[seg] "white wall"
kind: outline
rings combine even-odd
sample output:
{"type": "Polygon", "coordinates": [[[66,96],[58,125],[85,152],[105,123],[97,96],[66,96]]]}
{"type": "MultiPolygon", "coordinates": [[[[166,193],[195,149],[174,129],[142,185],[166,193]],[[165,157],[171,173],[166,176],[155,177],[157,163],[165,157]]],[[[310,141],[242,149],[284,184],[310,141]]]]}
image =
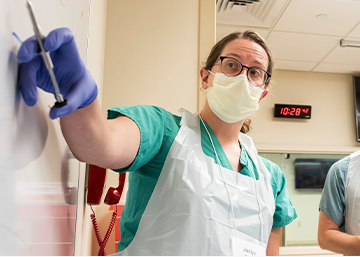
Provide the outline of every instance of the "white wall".
{"type": "Polygon", "coordinates": [[[253,115],[253,131],[249,134],[253,139],[258,150],[265,152],[296,152],[329,153],[343,153],[347,154],[355,151],[360,148],[360,143],[356,142],[355,125],[355,114],[352,76],[345,74],[322,73],[276,70],[273,75],[273,88],[270,92],[260,104],[260,110],[253,115]],[[277,118],[273,118],[274,104],[277,103],[312,105],[312,116],[310,120],[300,120],[277,118]]]}

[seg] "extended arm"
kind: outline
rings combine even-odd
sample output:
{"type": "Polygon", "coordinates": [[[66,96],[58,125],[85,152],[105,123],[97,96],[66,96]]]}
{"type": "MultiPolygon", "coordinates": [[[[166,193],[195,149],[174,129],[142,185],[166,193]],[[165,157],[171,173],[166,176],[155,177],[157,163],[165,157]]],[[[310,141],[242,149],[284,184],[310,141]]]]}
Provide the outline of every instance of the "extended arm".
{"type": "Polygon", "coordinates": [[[75,110],[72,114],[60,117],[61,129],[66,141],[74,155],[78,160],[102,167],[118,169],[130,165],[136,157],[140,143],[140,132],[135,122],[125,116],[121,116],[112,120],[106,120],[101,110],[98,100],[96,99],[92,104],[82,109],[75,110]]]}
{"type": "Polygon", "coordinates": [[[339,231],[339,226],[320,210],[319,218],[318,233],[318,240],[319,246],[323,249],[338,253],[345,255],[360,255],[360,236],[350,235],[343,232],[339,231]]]}
{"type": "MultiPolygon", "coordinates": [[[[61,117],[60,122],[63,134],[73,154],[81,161],[107,168],[121,168],[130,165],[135,158],[139,148],[140,140],[140,133],[136,124],[130,118],[122,117],[107,121],[102,112],[97,97],[98,91],[96,83],[80,58],[74,37],[69,29],[63,28],[52,31],[44,40],[44,50],[49,51],[54,67],[54,72],[61,92],[67,101],[67,105],[60,107],[53,106],[50,111],[50,119],[61,117]]],[[[49,78],[49,74],[38,51],[40,47],[34,36],[24,42],[18,51],[18,58],[21,63],[19,69],[19,80],[24,100],[30,107],[37,103],[37,87],[49,93],[54,93],[54,88],[49,78]]]]}
{"type": "Polygon", "coordinates": [[[266,252],[266,255],[269,256],[277,256],[279,255],[279,251],[281,236],[281,228],[273,228],[271,231],[266,252]]]}

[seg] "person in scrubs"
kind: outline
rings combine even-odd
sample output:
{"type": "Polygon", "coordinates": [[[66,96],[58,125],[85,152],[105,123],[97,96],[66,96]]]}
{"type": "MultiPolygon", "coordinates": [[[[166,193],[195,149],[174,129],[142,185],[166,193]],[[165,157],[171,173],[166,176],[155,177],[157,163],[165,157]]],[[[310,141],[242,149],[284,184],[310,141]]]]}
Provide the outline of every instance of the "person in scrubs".
{"type": "Polygon", "coordinates": [[[319,246],[324,249],[345,255],[360,255],[360,150],[359,150],[340,160],[332,165],[327,175],[320,203],[320,209],[318,231],[318,238],[319,246]]]}
{"type": "MultiPolygon", "coordinates": [[[[266,43],[257,33],[250,31],[229,34],[213,47],[205,65],[200,71],[202,86],[207,95],[206,103],[200,113],[194,113],[181,109],[179,115],[173,114],[160,107],[143,105],[111,108],[108,112],[108,120],[103,117],[97,96],[97,85],[80,59],[73,36],[69,30],[63,28],[52,31],[44,40],[44,48],[50,52],[61,91],[67,100],[67,105],[60,108],[54,106],[50,111],[50,118],[59,118],[63,134],[74,156],[81,161],[121,172],[129,172],[129,185],[126,202],[120,220],[121,240],[118,245],[117,255],[279,255],[281,228],[292,222],[297,216],[288,194],[284,174],[277,165],[259,156],[251,138],[245,134],[250,130],[250,115],[259,109],[259,103],[267,95],[273,67],[273,57],[266,43]]],[[[37,98],[36,87],[54,93],[41,58],[37,53],[38,47],[34,38],[30,38],[22,44],[17,56],[21,62],[19,76],[23,97],[27,105],[35,105],[37,98]]]]}

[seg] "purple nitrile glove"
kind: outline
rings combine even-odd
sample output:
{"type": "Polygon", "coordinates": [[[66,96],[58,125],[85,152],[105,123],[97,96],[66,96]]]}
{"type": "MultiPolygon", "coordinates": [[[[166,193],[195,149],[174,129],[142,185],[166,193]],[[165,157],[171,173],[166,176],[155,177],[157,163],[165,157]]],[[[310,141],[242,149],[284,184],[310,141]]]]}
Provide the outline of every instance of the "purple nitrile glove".
{"type": "MultiPolygon", "coordinates": [[[[48,36],[44,38],[43,45],[45,50],[49,51],[53,63],[55,76],[61,93],[67,101],[67,105],[60,107],[52,107],[49,115],[52,120],[62,116],[72,113],[74,110],[88,106],[96,99],[98,92],[97,86],[92,76],[85,66],[79,55],[75,40],[71,31],[66,28],[60,28],[50,32],[48,36]]],[[[19,79],[22,95],[26,104],[32,106],[36,104],[37,100],[37,87],[47,92],[55,94],[54,88],[42,57],[39,53],[39,45],[34,35],[22,43],[18,53],[18,59],[21,63],[19,69],[19,79]]]]}

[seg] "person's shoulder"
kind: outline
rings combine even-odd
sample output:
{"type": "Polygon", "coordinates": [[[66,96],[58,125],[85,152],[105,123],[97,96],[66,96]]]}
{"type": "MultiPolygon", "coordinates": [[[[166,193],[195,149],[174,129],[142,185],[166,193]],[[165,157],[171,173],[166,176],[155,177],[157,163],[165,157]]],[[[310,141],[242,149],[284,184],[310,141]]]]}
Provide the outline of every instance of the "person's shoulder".
{"type": "Polygon", "coordinates": [[[350,158],[350,156],[346,156],[333,164],[330,168],[327,174],[323,189],[319,206],[320,210],[333,221],[340,226],[343,222],[344,215],[345,211],[345,189],[346,179],[350,158]]]}
{"type": "Polygon", "coordinates": [[[140,118],[145,118],[143,117],[152,118],[162,118],[165,120],[169,119],[173,119],[176,123],[180,124],[181,117],[172,113],[168,111],[162,107],[151,105],[136,105],[132,106],[122,106],[114,107],[108,110],[108,119],[112,119],[117,117],[120,115],[130,116],[131,117],[136,116],[140,118]]]}
{"type": "Polygon", "coordinates": [[[274,191],[275,192],[281,191],[285,184],[286,178],[285,180],[285,176],[283,172],[279,166],[273,162],[261,156],[260,156],[265,166],[268,170],[270,174],[270,181],[274,191]]]}
{"type": "Polygon", "coordinates": [[[332,165],[329,170],[327,176],[331,177],[335,177],[340,178],[343,180],[345,180],[347,173],[349,165],[350,159],[350,155],[339,160],[332,165]]]}
{"type": "Polygon", "coordinates": [[[323,198],[330,197],[332,197],[332,195],[343,195],[344,193],[347,174],[350,159],[350,155],[345,157],[337,161],[332,165],[327,173],[323,191],[323,198]]]}
{"type": "Polygon", "coordinates": [[[150,105],[135,105],[131,106],[119,106],[108,109],[108,113],[112,113],[116,112],[122,114],[127,112],[138,113],[152,113],[167,114],[171,114],[170,112],[163,108],[158,106],[150,105]]]}
{"type": "Polygon", "coordinates": [[[260,156],[265,166],[268,170],[270,174],[270,180],[273,187],[276,188],[276,191],[282,190],[280,189],[284,187],[286,181],[285,176],[283,172],[279,166],[273,162],[261,156],[260,156]]]}
{"type": "Polygon", "coordinates": [[[278,165],[271,161],[261,156],[260,157],[261,159],[268,170],[269,170],[270,174],[278,176],[282,174],[283,174],[283,173],[278,165]]]}
{"type": "Polygon", "coordinates": [[[350,161],[350,155],[347,156],[339,160],[333,164],[333,166],[337,166],[337,167],[342,169],[347,166],[348,166],[348,165],[350,161]]]}

